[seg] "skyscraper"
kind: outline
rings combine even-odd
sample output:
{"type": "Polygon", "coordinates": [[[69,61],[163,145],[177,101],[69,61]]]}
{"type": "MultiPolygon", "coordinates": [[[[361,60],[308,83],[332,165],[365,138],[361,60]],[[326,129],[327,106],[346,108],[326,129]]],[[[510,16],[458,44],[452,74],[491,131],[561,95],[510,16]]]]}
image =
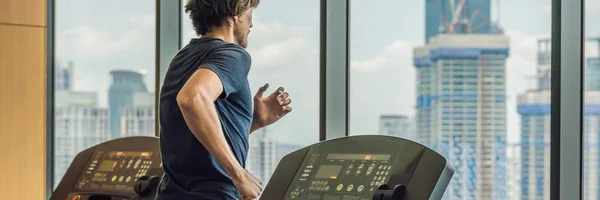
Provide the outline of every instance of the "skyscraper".
{"type": "Polygon", "coordinates": [[[74,69],[73,62],[68,62],[67,66],[66,68],[62,67],[58,67],[55,71],[55,90],[57,91],[68,90],[72,90],[73,80],[73,71],[74,69]]]}
{"type": "Polygon", "coordinates": [[[585,90],[592,91],[600,91],[600,58],[598,57],[594,57],[592,58],[587,58],[586,60],[585,77],[585,90]]]}
{"type": "Polygon", "coordinates": [[[120,124],[121,117],[125,109],[130,108],[134,103],[134,94],[137,92],[148,92],[147,88],[143,80],[143,74],[134,71],[124,70],[115,70],[110,72],[112,76],[112,84],[109,89],[109,101],[108,101],[110,113],[110,131],[112,139],[117,138],[121,135],[121,122],[120,124]]]}
{"type": "MultiPolygon", "coordinates": [[[[551,99],[550,82],[551,78],[550,69],[550,59],[551,51],[549,39],[539,39],[538,44],[537,88],[518,95],[518,112],[521,116],[521,156],[522,160],[521,169],[521,199],[525,200],[532,199],[550,199],[550,139],[550,119],[551,99]]],[[[598,141],[600,134],[600,86],[600,68],[597,58],[588,58],[585,75],[584,112],[584,175],[584,199],[600,199],[600,159],[598,141]]]]}
{"type": "Polygon", "coordinates": [[[137,136],[151,136],[155,135],[155,115],[154,102],[155,98],[153,93],[139,92],[134,92],[133,105],[123,108],[123,113],[122,113],[120,122],[121,128],[121,132],[120,137],[137,136]]]}
{"type": "Polygon", "coordinates": [[[522,199],[521,196],[521,153],[520,149],[521,147],[520,143],[513,143],[507,145],[507,199],[512,200],[518,200],[522,199]]]}
{"type": "Polygon", "coordinates": [[[102,142],[106,141],[110,138],[108,120],[108,110],[104,108],[98,108],[97,103],[97,94],[92,92],[86,92],[64,91],[56,91],[55,112],[55,128],[54,133],[55,141],[54,164],[54,186],[57,186],[76,155],[85,149],[102,142]]]}
{"type": "Polygon", "coordinates": [[[417,140],[444,155],[456,169],[455,175],[445,194],[445,198],[467,200],[506,199],[506,96],[505,65],[509,52],[509,39],[504,35],[474,34],[440,34],[429,39],[429,44],[414,49],[414,65],[417,70],[416,86],[417,96],[417,140]]]}
{"type": "Polygon", "coordinates": [[[266,128],[262,128],[256,132],[251,134],[249,138],[249,148],[247,160],[246,164],[246,168],[256,176],[262,180],[265,185],[269,179],[271,175],[275,170],[278,163],[277,156],[277,143],[275,139],[269,135],[266,128]]]}
{"type": "Polygon", "coordinates": [[[408,117],[403,115],[381,115],[379,123],[379,134],[386,135],[394,136],[411,140],[414,140],[414,132],[411,127],[412,123],[408,117]]]}
{"type": "Polygon", "coordinates": [[[462,34],[466,33],[481,34],[487,34],[491,33],[491,0],[426,0],[425,23],[425,41],[429,42],[430,38],[439,34],[448,33],[453,33],[462,34]]]}

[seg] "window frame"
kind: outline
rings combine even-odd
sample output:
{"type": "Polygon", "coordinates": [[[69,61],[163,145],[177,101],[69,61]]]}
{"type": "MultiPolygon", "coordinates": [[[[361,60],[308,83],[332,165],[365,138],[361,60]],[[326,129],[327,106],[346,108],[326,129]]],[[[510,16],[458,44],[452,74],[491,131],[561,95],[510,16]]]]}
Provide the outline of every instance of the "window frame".
{"type": "MultiPolygon", "coordinates": [[[[553,74],[551,92],[552,96],[551,131],[551,199],[582,199],[583,128],[583,69],[585,60],[583,52],[584,14],[584,1],[552,0],[552,49],[551,69],[553,74]],[[565,70],[561,70],[563,66],[576,66],[565,70]],[[560,49],[565,46],[565,50],[560,49]]],[[[338,1],[320,0],[320,91],[319,120],[320,126],[319,141],[348,136],[349,127],[350,57],[350,0],[338,1]]],[[[156,0],[156,63],[155,90],[158,94],[171,57],[181,48],[182,31],[181,14],[181,1],[165,0],[156,0]]],[[[47,5],[46,54],[46,138],[46,196],[48,200],[53,192],[54,152],[54,108],[55,98],[54,94],[55,22],[55,0],[46,0],[47,5]]],[[[156,127],[156,137],[159,133],[158,116],[159,96],[155,94],[156,127]]]]}

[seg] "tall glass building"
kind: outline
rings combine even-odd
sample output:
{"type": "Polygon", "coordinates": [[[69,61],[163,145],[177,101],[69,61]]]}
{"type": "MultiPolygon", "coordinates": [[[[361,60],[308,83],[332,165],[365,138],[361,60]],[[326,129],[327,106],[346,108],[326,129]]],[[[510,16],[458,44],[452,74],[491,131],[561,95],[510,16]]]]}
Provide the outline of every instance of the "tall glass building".
{"type": "Polygon", "coordinates": [[[445,195],[445,199],[459,199],[463,200],[506,199],[506,92],[505,69],[506,59],[509,54],[509,38],[504,35],[478,34],[443,34],[431,37],[428,44],[414,49],[414,65],[417,70],[416,88],[417,94],[417,140],[443,154],[455,167],[456,171],[452,181],[445,195]]]}
{"type": "Polygon", "coordinates": [[[110,72],[112,76],[113,81],[109,89],[109,102],[108,100],[110,114],[109,118],[110,122],[110,132],[113,139],[120,137],[121,133],[121,118],[125,110],[131,108],[134,103],[134,94],[137,92],[148,92],[147,88],[143,81],[143,74],[134,71],[122,70],[115,70],[110,72]]]}

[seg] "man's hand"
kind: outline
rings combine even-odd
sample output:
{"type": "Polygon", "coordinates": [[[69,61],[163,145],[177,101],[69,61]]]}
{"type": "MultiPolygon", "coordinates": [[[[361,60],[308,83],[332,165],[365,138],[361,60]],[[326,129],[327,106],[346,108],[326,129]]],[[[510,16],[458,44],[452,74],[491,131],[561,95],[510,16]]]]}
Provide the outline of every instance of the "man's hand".
{"type": "Polygon", "coordinates": [[[263,93],[268,89],[269,85],[268,83],[261,87],[258,91],[254,97],[254,110],[252,128],[252,132],[260,128],[265,127],[277,121],[287,114],[293,110],[289,105],[291,103],[291,99],[288,98],[289,94],[285,91],[283,87],[279,87],[275,92],[263,99],[263,93]]]}
{"type": "Polygon", "coordinates": [[[258,197],[262,191],[262,183],[260,179],[251,174],[248,170],[244,169],[244,172],[239,175],[241,176],[235,177],[232,178],[234,184],[238,190],[243,200],[252,200],[258,197]]]}

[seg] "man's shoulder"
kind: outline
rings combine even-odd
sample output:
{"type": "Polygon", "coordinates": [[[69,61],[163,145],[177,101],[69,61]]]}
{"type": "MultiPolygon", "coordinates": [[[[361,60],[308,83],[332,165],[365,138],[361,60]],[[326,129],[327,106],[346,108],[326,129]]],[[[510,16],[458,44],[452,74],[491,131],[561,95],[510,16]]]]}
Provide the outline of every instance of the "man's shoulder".
{"type": "Polygon", "coordinates": [[[226,42],[222,42],[214,48],[212,56],[213,55],[223,55],[223,54],[237,58],[242,59],[250,59],[250,54],[242,47],[236,44],[226,42]]]}

